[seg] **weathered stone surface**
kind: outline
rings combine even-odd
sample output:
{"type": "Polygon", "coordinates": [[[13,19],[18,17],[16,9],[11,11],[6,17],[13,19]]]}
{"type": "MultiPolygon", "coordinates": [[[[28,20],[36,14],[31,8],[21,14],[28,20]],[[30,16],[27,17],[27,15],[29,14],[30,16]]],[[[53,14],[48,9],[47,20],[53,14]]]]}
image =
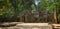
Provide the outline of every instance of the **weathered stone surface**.
{"type": "Polygon", "coordinates": [[[0,27],[0,29],[52,29],[52,26],[50,25],[47,24],[49,23],[23,23],[21,24],[17,24],[17,26],[9,27],[0,27]]]}

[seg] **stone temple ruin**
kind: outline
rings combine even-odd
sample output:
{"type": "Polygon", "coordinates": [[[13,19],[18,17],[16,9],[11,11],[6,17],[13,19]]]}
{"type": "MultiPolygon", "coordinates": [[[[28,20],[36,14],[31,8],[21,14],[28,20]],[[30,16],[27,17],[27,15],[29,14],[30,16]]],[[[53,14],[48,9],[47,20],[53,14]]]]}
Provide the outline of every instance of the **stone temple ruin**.
{"type": "MultiPolygon", "coordinates": [[[[31,22],[29,23],[36,22],[34,23],[39,22],[48,22],[48,21],[51,22],[52,22],[53,18],[52,16],[51,17],[51,19],[50,16],[48,16],[47,12],[41,11],[40,13],[37,11],[33,10],[32,12],[29,10],[24,10],[20,13],[18,13],[20,14],[16,17],[19,18],[20,23],[21,22],[31,22]],[[50,21],[47,19],[49,18],[50,18],[50,20],[50,21]],[[43,14],[42,15],[42,13],[43,13],[43,14]]],[[[54,15],[52,13],[51,15],[54,15]]],[[[49,15],[50,15],[50,14],[49,14],[49,15]]]]}

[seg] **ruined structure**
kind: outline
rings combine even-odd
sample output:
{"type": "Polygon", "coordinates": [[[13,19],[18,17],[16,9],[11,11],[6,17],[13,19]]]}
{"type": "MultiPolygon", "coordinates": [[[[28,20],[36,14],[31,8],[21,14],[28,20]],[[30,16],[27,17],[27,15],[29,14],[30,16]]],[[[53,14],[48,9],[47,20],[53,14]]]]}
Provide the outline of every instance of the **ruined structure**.
{"type": "Polygon", "coordinates": [[[33,17],[30,11],[28,10],[24,10],[17,16],[20,20],[18,21],[23,22],[32,22],[33,17]]]}

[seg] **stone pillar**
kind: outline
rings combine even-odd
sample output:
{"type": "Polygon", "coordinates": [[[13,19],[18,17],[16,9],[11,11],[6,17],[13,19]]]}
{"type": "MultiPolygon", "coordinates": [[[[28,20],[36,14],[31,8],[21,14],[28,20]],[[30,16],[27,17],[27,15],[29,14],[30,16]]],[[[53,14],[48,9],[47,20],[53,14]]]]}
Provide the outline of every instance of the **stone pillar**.
{"type": "Polygon", "coordinates": [[[20,22],[22,22],[22,16],[20,16],[20,22]]]}
{"type": "Polygon", "coordinates": [[[25,22],[28,22],[27,15],[25,15],[25,22]]]}

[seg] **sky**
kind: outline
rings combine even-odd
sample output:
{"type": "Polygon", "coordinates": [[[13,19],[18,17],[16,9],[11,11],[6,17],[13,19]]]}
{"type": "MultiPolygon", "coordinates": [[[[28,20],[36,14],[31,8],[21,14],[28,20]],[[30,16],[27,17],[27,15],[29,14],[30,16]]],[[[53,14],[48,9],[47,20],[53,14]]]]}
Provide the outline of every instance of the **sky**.
{"type": "MultiPolygon", "coordinates": [[[[41,0],[35,0],[35,4],[37,5],[41,0]]],[[[49,1],[54,2],[54,0],[49,0],[49,1]]],[[[48,1],[48,0],[47,0],[47,1],[48,1]]]]}
{"type": "Polygon", "coordinates": [[[35,4],[37,5],[40,1],[41,0],[35,0],[35,4]]]}

